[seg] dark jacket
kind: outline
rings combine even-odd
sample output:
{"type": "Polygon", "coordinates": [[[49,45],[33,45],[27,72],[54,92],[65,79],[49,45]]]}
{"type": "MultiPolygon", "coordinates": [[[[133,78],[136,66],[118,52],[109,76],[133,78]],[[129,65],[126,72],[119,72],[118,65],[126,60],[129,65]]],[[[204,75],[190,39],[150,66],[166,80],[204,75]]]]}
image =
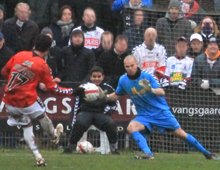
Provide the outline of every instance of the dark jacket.
{"type": "Polygon", "coordinates": [[[83,82],[87,80],[88,82],[89,74],[89,73],[92,67],[94,66],[95,62],[95,56],[92,50],[90,50],[84,47],[78,50],[73,50],[72,46],[67,47],[66,45],[61,51],[61,56],[63,60],[64,64],[62,71],[59,73],[57,77],[58,77],[63,81],[70,81],[83,82]]]}
{"type": "Polygon", "coordinates": [[[117,87],[118,81],[121,75],[123,75],[125,72],[124,63],[123,65],[124,58],[129,54],[126,52],[119,56],[115,53],[114,49],[110,49],[112,50],[103,53],[100,57],[98,63],[99,66],[103,68],[105,75],[105,82],[111,85],[115,88],[117,87]]]}
{"type": "Polygon", "coordinates": [[[211,70],[209,63],[208,65],[207,60],[207,55],[204,53],[202,53],[202,54],[196,57],[194,61],[191,77],[191,83],[195,85],[200,87],[202,82],[202,79],[209,80],[209,83],[210,87],[216,87],[220,88],[220,57],[217,58],[211,70]]]}
{"type": "Polygon", "coordinates": [[[52,46],[49,51],[47,57],[45,59],[46,62],[49,66],[52,72],[52,76],[55,78],[61,70],[62,69],[62,65],[61,54],[60,55],[61,51],[60,48],[56,46],[52,46]]]}
{"type": "Polygon", "coordinates": [[[61,28],[62,27],[60,27],[55,23],[54,23],[50,25],[50,27],[53,33],[53,38],[56,42],[56,45],[60,48],[62,49],[63,47],[68,45],[69,40],[69,36],[63,37],[62,38],[61,28]]]}
{"type": "Polygon", "coordinates": [[[34,43],[35,37],[37,36],[38,32],[38,28],[37,24],[33,21],[29,19],[30,20],[26,21],[22,27],[21,31],[16,24],[17,18],[18,17],[14,17],[10,19],[9,19],[4,22],[3,30],[2,31],[4,35],[6,46],[16,53],[22,51],[28,51],[32,50],[34,43]]]}
{"type": "Polygon", "coordinates": [[[58,0],[20,0],[20,2],[24,2],[28,4],[30,6],[31,14],[30,19],[31,19],[36,22],[40,29],[44,28],[45,27],[50,25],[52,20],[52,19],[56,17],[58,12],[58,0]]]}
{"type": "MultiPolygon", "coordinates": [[[[110,115],[116,110],[117,106],[115,101],[111,101],[105,102],[107,101],[100,99],[95,100],[97,101],[91,102],[87,102],[83,99],[78,96],[76,98],[74,110],[74,114],[76,114],[83,111],[86,112],[100,113],[110,115]]],[[[108,94],[109,94],[115,91],[114,90],[113,87],[106,83],[101,83],[100,86],[102,89],[103,90],[107,90],[108,94]]]]}
{"type": "MultiPolygon", "coordinates": [[[[14,54],[14,52],[9,49],[9,48],[4,45],[3,46],[0,50],[0,73],[2,69],[14,54]]],[[[2,80],[3,79],[0,74],[0,79],[2,80]]]]}
{"type": "Polygon", "coordinates": [[[146,27],[141,26],[139,29],[138,29],[134,27],[131,28],[123,32],[123,36],[124,35],[129,39],[128,44],[128,52],[130,52],[131,54],[132,49],[138,45],[142,44],[144,40],[144,37],[143,37],[146,27]]]}

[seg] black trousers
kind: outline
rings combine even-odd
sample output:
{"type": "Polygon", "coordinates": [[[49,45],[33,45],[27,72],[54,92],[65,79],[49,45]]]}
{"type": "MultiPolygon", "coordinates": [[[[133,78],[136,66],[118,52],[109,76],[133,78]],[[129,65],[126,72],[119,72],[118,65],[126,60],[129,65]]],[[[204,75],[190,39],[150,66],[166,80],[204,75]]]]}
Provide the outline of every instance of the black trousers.
{"type": "Polygon", "coordinates": [[[93,125],[99,129],[106,132],[110,144],[115,144],[117,141],[117,136],[118,138],[116,127],[116,125],[112,118],[108,115],[102,114],[104,113],[85,112],[79,112],[77,115],[75,124],[73,126],[71,134],[70,141],[69,139],[70,144],[77,144],[77,143],[81,138],[82,137],[84,132],[86,132],[91,125],[93,125]]]}

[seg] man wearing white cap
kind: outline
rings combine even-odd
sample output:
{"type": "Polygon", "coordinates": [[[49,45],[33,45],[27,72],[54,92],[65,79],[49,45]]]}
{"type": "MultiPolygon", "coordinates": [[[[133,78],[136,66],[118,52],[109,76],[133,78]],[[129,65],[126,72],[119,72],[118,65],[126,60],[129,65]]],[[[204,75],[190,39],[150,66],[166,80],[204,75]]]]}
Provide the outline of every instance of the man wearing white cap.
{"type": "Polygon", "coordinates": [[[189,53],[188,53],[190,57],[194,58],[198,56],[199,55],[204,52],[203,47],[203,39],[201,35],[197,33],[195,33],[191,35],[190,40],[190,46],[189,53]]]}

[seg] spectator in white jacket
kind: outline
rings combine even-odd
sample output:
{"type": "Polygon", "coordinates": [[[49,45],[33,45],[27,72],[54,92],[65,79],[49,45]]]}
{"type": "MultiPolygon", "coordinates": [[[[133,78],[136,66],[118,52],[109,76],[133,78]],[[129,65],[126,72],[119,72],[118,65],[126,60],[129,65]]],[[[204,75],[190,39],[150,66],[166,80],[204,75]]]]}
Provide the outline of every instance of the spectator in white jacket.
{"type": "Polygon", "coordinates": [[[162,83],[162,87],[172,86],[176,86],[180,89],[185,90],[187,85],[187,82],[190,80],[191,76],[192,69],[193,63],[193,59],[187,56],[188,43],[185,37],[179,37],[176,42],[175,47],[176,51],[176,55],[174,56],[169,57],[167,60],[165,73],[165,77],[162,83]]]}

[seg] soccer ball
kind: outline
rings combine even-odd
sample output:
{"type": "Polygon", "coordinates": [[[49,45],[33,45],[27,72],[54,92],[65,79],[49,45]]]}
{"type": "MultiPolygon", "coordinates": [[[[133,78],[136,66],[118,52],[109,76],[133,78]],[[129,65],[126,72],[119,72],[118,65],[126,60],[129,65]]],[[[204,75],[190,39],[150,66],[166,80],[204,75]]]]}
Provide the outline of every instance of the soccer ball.
{"type": "Polygon", "coordinates": [[[85,153],[83,154],[87,153],[91,153],[95,151],[94,150],[93,146],[90,142],[86,141],[82,141],[84,142],[80,142],[77,144],[76,151],[78,153],[85,153]]]}
{"type": "Polygon", "coordinates": [[[84,93],[85,91],[85,97],[84,99],[88,102],[92,102],[98,99],[99,95],[99,90],[98,86],[94,85],[96,84],[91,83],[87,83],[81,86],[85,89],[84,93]]]}

